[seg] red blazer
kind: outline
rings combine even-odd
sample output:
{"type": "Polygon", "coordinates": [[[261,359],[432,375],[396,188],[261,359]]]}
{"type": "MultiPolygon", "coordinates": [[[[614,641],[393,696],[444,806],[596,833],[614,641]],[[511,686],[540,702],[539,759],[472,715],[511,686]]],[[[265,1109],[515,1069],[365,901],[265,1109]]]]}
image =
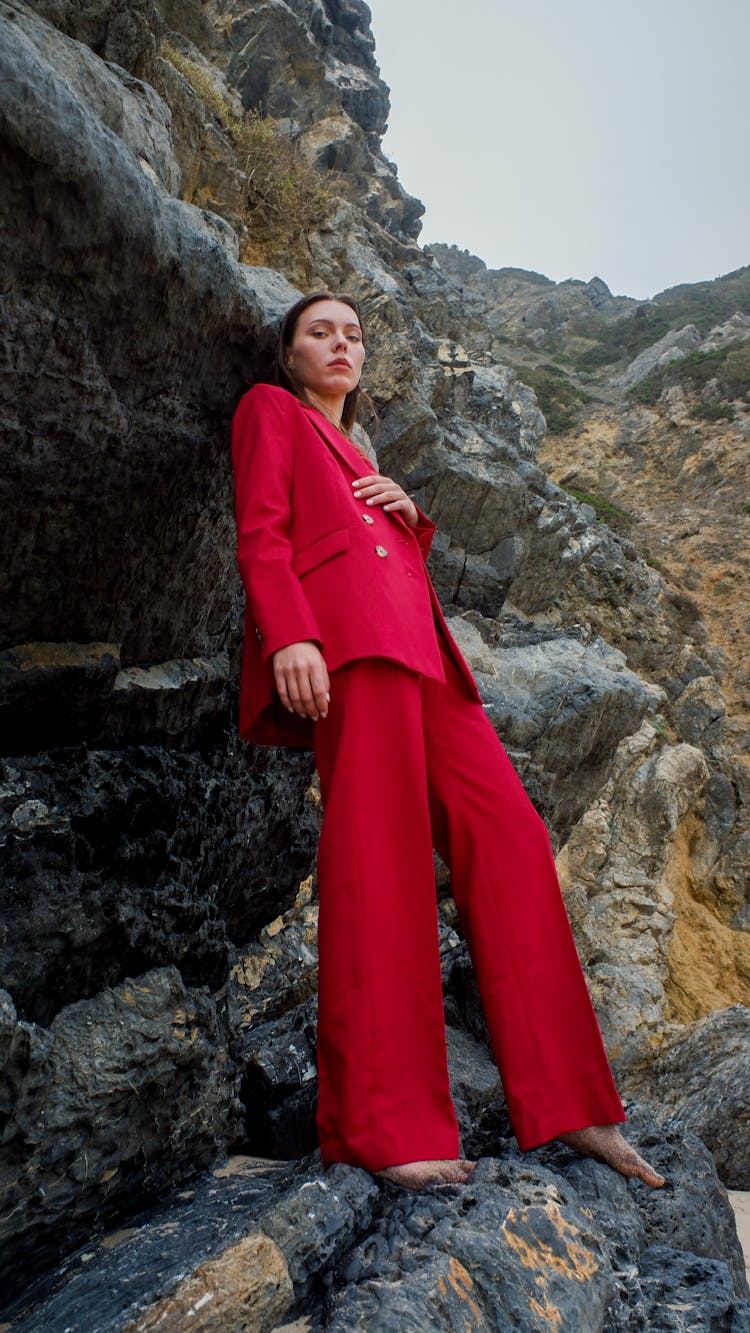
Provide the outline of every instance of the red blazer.
{"type": "Polygon", "coordinates": [[[437,680],[445,679],[434,623],[438,622],[474,698],[481,701],[474,679],[447,627],[424,562],[436,527],[420,509],[418,525],[410,529],[400,514],[354,498],[351,482],[378,470],[322,414],[282,388],[259,383],[243,396],[233,419],[232,434],[238,562],[247,598],[240,693],[240,735],[253,743],[313,748],[313,721],[288,712],[278,700],[270,658],[277,649],[297,641],[314,640],[321,649],[329,672],[357,658],[387,657],[437,680]]]}

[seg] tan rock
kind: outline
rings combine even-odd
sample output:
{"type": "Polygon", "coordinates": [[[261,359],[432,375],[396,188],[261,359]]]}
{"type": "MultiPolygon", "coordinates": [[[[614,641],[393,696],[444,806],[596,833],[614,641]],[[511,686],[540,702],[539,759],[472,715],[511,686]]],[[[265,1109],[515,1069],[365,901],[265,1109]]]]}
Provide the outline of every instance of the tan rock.
{"type": "Polygon", "coordinates": [[[669,953],[675,927],[675,895],[673,865],[683,866],[690,818],[698,807],[709,769],[701,752],[688,744],[662,746],[654,725],[645,721],[639,731],[619,744],[611,776],[595,804],[575,826],[557,861],[566,903],[605,1039],[613,1059],[622,1056],[633,1038],[638,1046],[669,1019],[669,953]]]}
{"type": "Polygon", "coordinates": [[[292,1303],[293,1289],[284,1255],[275,1243],[260,1231],[244,1237],[218,1256],[200,1265],[169,1297],[157,1302],[124,1329],[123,1333],[180,1333],[189,1328],[197,1333],[264,1333],[277,1325],[292,1303]]]}

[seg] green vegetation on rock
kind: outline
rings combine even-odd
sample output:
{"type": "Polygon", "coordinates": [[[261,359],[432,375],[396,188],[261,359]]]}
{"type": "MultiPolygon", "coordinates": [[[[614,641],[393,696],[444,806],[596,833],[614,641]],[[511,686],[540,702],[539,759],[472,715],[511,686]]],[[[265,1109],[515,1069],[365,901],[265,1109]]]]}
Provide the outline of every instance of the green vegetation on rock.
{"type": "Polygon", "coordinates": [[[628,529],[634,521],[634,516],[613,503],[594,494],[567,486],[562,486],[564,490],[580,503],[586,504],[595,510],[598,522],[605,523],[615,529],[628,529]]]}
{"type": "Polygon", "coordinates": [[[630,398],[647,405],[654,405],[665,388],[678,384],[691,396],[700,396],[711,381],[716,381],[715,394],[710,400],[696,402],[690,409],[690,416],[699,419],[708,420],[733,419],[735,414],[732,403],[736,399],[750,399],[750,341],[736,341],[716,350],[694,352],[645,377],[627,390],[630,398]]]}
{"type": "Polygon", "coordinates": [[[525,365],[515,367],[520,379],[534,390],[547,423],[548,431],[554,435],[571,429],[576,424],[580,407],[590,402],[592,398],[584,391],[573,384],[559,367],[549,363],[536,366],[525,365]]]}

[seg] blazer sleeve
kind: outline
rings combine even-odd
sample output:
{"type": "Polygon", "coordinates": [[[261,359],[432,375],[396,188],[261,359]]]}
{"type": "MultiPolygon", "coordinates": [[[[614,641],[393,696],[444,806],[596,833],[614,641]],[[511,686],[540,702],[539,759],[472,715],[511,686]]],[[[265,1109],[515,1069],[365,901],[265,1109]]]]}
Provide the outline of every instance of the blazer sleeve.
{"type": "Polygon", "coordinates": [[[293,472],[292,432],[294,428],[286,403],[269,386],[257,385],[243,396],[232,422],[232,454],[235,484],[235,517],[237,533],[237,558],[249,608],[259,634],[262,660],[265,664],[276,650],[295,642],[311,640],[324,648],[319,628],[300,581],[291,569],[292,547],[289,537],[293,472]]]}
{"type": "Polygon", "coordinates": [[[419,506],[413,501],[419,517],[419,522],[410,529],[417,539],[424,560],[426,560],[430,549],[433,537],[437,529],[435,524],[419,506]]]}

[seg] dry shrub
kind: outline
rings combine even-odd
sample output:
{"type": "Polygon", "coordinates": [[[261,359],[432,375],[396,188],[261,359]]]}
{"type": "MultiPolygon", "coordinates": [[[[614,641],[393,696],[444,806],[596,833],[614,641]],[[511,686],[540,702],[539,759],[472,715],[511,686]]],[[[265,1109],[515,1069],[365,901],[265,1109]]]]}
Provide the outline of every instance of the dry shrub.
{"type": "Polygon", "coordinates": [[[189,60],[165,41],[162,45],[162,54],[188,82],[209,112],[218,120],[236,154],[238,168],[247,180],[242,218],[254,228],[273,232],[275,238],[296,237],[324,222],[336,197],[337,178],[330,172],[325,182],[319,172],[303,159],[294,141],[278,132],[274,120],[253,109],[237,117],[204,68],[189,60]]]}

